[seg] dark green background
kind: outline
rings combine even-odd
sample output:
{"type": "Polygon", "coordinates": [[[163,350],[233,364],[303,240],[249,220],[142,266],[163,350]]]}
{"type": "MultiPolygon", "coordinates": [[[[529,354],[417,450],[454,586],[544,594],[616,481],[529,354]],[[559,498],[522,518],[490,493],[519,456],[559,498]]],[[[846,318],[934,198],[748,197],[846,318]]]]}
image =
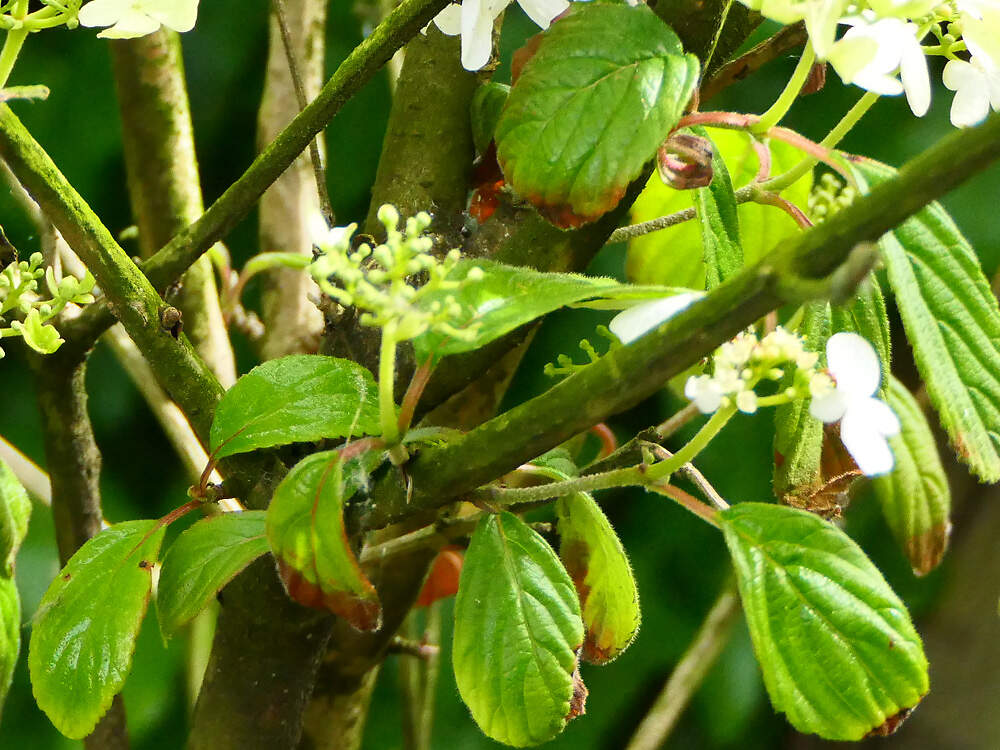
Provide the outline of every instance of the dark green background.
{"type": "MultiPolygon", "coordinates": [[[[551,748],[622,748],[715,598],[725,574],[725,550],[718,533],[661,498],[620,491],[601,498],[631,555],[642,595],[643,627],[632,648],[611,666],[583,668],[590,691],[587,716],[573,722],[551,748]]],[[[18,84],[45,83],[53,91],[47,102],[15,104],[15,108],[62,169],[115,233],[130,225],[119,129],[107,47],[90,29],[48,31],[29,39],[11,82],[18,84]]],[[[183,39],[205,200],[213,200],[251,161],[266,50],[266,3],[217,0],[203,3],[197,29],[183,39]]],[[[159,516],[186,500],[184,473],[141,398],[106,350],[97,349],[88,372],[92,415],[105,466],[102,483],[108,520],[159,516]]],[[[671,748],[767,748],[792,746],[798,741],[768,704],[743,624],[672,737],[671,748]]],[[[152,619],[142,633],[125,696],[135,749],[182,747],[187,711],[183,672],[184,646],[180,638],[165,648],[152,619]]],[[[342,110],[327,131],[331,196],[340,223],[363,220],[388,113],[389,89],[382,73],[342,110]]],[[[705,472],[731,500],[764,500],[770,498],[770,413],[736,420],[700,462],[705,472]]],[[[931,112],[920,121],[911,116],[902,98],[881,101],[844,143],[844,147],[898,165],[948,132],[950,93],[938,88],[931,112]]],[[[949,566],[919,582],[910,574],[870,499],[861,494],[850,509],[849,525],[919,616],[932,612],[949,580],[949,566]]],[[[16,344],[0,364],[0,433],[44,466],[31,377],[16,344]]],[[[1000,258],[996,216],[1000,171],[995,168],[952,193],[945,202],[981,254],[990,274],[1000,258]]],[[[575,343],[608,318],[591,312],[554,314],[545,324],[510,397],[513,403],[547,386],[540,367],[562,352],[579,355],[575,343]]],[[[59,736],[33,704],[22,657],[0,726],[0,748],[46,748],[79,746],[59,736]]],[[[51,519],[36,505],[29,536],[17,563],[25,608],[25,643],[36,604],[56,569],[51,519]]],[[[445,648],[434,745],[453,749],[490,747],[458,700],[445,648]]],[[[379,680],[365,741],[366,748],[396,748],[401,742],[395,656],[387,661],[379,680]]],[[[826,90],[797,104],[786,123],[817,139],[860,94],[831,76],[826,90]]],[[[761,112],[770,104],[795,64],[791,54],[711,104],[711,108],[761,112]]],[[[360,39],[361,25],[348,2],[334,2],[331,9],[328,64],[331,71],[360,39]]],[[[38,243],[4,187],[0,189],[0,222],[22,252],[34,250],[38,243]]],[[[665,416],[672,405],[653,400],[615,422],[621,437],[652,422],[655,410],[665,416]]],[[[257,251],[252,216],[227,239],[238,263],[257,251]]],[[[519,10],[510,11],[502,45],[507,57],[533,29],[519,10]]],[[[622,248],[610,248],[598,262],[604,274],[621,269],[622,248]]],[[[908,351],[899,345],[896,363],[908,372],[908,351]]],[[[254,363],[243,354],[243,370],[254,363]]]]}

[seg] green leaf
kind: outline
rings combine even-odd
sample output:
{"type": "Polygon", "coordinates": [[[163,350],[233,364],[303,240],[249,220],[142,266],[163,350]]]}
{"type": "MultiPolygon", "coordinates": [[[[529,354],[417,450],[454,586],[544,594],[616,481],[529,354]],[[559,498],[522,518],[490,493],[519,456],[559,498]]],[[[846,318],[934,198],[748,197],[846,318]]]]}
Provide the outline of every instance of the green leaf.
{"type": "Polygon", "coordinates": [[[777,505],[741,502],[718,515],[737,573],[739,588],[753,644],[771,700],[797,730],[836,740],[859,740],[875,730],[886,730],[921,700],[928,690],[927,663],[920,640],[904,606],[863,551],[837,527],[808,512],[777,505]]]}
{"type": "Polygon", "coordinates": [[[263,363],[242,377],[223,396],[217,407],[210,435],[211,448],[215,458],[295,442],[310,442],[325,438],[378,434],[380,430],[376,384],[370,372],[358,364],[346,360],[316,355],[292,355],[263,363]]]}
{"type": "Polygon", "coordinates": [[[151,587],[151,573],[164,533],[156,520],[142,520],[115,524],[91,539],[75,553],[44,594],[37,613],[30,641],[28,663],[35,700],[59,731],[71,739],[80,739],[89,734],[109,708],[113,698],[121,689],[130,670],[135,641],[148,604],[151,587]]]}
{"type": "Polygon", "coordinates": [[[696,57],[684,53],[677,35],[645,5],[577,3],[544,33],[535,55],[527,62],[512,89],[495,131],[499,162],[508,185],[535,205],[549,221],[563,228],[581,226],[612,209],[680,118],[696,87],[699,69],[696,57]]]}
{"type": "Polygon", "coordinates": [[[474,143],[477,153],[484,154],[492,141],[499,117],[510,91],[510,86],[494,82],[489,82],[476,89],[471,104],[471,121],[474,143]]]}
{"type": "Polygon", "coordinates": [[[193,618],[208,605],[216,594],[252,561],[269,551],[265,528],[265,511],[246,511],[238,513],[225,513],[199,520],[177,538],[165,554],[157,590],[157,610],[161,632],[168,637],[193,618]]]}
{"type": "Polygon", "coordinates": [[[443,303],[447,297],[453,297],[465,311],[464,316],[455,320],[456,328],[478,323],[470,339],[449,338],[431,331],[413,340],[418,361],[474,350],[535,319],[564,306],[603,295],[627,287],[611,279],[585,276],[576,274],[544,273],[529,268],[510,266],[488,261],[461,261],[452,275],[453,279],[464,279],[472,268],[482,269],[481,280],[467,282],[458,291],[446,290],[426,297],[427,304],[443,303]]]}
{"type": "Polygon", "coordinates": [[[467,549],[455,606],[453,666],[459,692],[483,732],[492,739],[520,748],[548,741],[562,731],[571,712],[571,702],[574,697],[576,654],[584,639],[578,596],[572,582],[551,547],[518,517],[506,512],[481,519],[467,549]]]}
{"type": "Polygon", "coordinates": [[[884,390],[891,363],[891,350],[890,327],[886,306],[879,282],[873,274],[860,285],[857,293],[849,303],[832,307],[832,329],[834,333],[844,331],[857,333],[870,342],[878,353],[882,371],[882,386],[884,390]]]}
{"type": "Polygon", "coordinates": [[[348,541],[343,518],[343,505],[356,491],[367,484],[367,472],[363,465],[366,458],[352,459],[345,464],[336,450],[313,454],[296,464],[278,486],[267,512],[266,531],[270,546],[278,562],[279,571],[290,596],[303,605],[328,610],[343,618],[358,630],[377,630],[381,623],[381,606],[375,589],[363,573],[348,541]]]}
{"type": "Polygon", "coordinates": [[[20,651],[21,615],[21,607],[19,595],[16,584],[13,578],[0,576],[0,717],[4,703],[11,684],[13,675],[20,651]]]}
{"type": "Polygon", "coordinates": [[[53,354],[64,342],[57,330],[51,325],[42,322],[38,309],[31,309],[26,316],[23,323],[17,323],[16,329],[21,335],[25,343],[32,349],[41,354],[53,354]]]}
{"type": "MultiPolygon", "coordinates": [[[[944,209],[933,202],[880,240],[880,247],[896,302],[922,378],[957,455],[985,482],[1000,481],[1000,367],[1000,310],[975,253],[944,209]]],[[[852,160],[861,187],[876,185],[894,176],[894,169],[867,159],[852,160]]]]}
{"type": "Polygon", "coordinates": [[[586,634],[581,656],[586,661],[597,664],[604,664],[614,659],[629,646],[638,631],[641,620],[637,587],[625,550],[605,514],[589,494],[575,493],[559,499],[556,504],[560,542],[560,557],[576,587],[580,599],[586,634]]]}
{"type": "MultiPolygon", "coordinates": [[[[629,243],[626,271],[630,280],[642,284],[659,284],[705,290],[706,280],[702,234],[699,222],[690,221],[638,237],[629,243]]],[[[802,231],[788,214],[774,207],[748,202],[739,205],[737,209],[744,262],[751,265],[783,239],[797,234],[802,231]]],[[[755,179],[759,168],[757,157],[747,134],[738,131],[712,130],[712,139],[720,156],[724,160],[734,188],[740,188],[755,179]]],[[[675,189],[664,184],[654,173],[632,207],[631,220],[638,223],[692,208],[695,191],[675,189]]],[[[772,174],[780,174],[801,161],[801,153],[787,144],[771,140],[769,144],[772,155],[772,174]]],[[[782,196],[799,206],[807,206],[812,183],[811,172],[782,192],[782,196]]]]}
{"type": "Polygon", "coordinates": [[[920,407],[908,390],[897,380],[890,376],[886,384],[887,402],[901,422],[901,433],[889,439],[895,462],[892,472],[872,479],[872,487],[894,536],[902,547],[916,574],[922,576],[937,566],[946,551],[951,526],[949,519],[951,501],[950,490],[940,459],[936,443],[920,407]]]}
{"type": "MultiPolygon", "coordinates": [[[[743,252],[741,244],[738,211],[732,182],[723,157],[713,143],[714,155],[712,160],[713,176],[709,186],[694,190],[694,203],[702,234],[707,289],[712,290],[740,271],[743,265],[743,252]]],[[[706,128],[699,127],[691,129],[698,135],[708,139],[706,128]]]]}
{"type": "Polygon", "coordinates": [[[0,458],[0,577],[12,577],[17,552],[27,532],[31,509],[31,503],[26,491],[8,465],[0,458]]]}
{"type": "MultiPolygon", "coordinates": [[[[784,502],[795,502],[791,499],[812,492],[822,484],[821,463],[824,434],[823,423],[809,414],[809,400],[800,399],[780,406],[775,410],[775,466],[773,483],[775,495],[784,502]]],[[[806,349],[823,353],[830,334],[830,305],[823,300],[805,304],[803,318],[797,332],[805,339],[806,349]]],[[[825,354],[821,354],[821,363],[825,361],[825,354]]]]}

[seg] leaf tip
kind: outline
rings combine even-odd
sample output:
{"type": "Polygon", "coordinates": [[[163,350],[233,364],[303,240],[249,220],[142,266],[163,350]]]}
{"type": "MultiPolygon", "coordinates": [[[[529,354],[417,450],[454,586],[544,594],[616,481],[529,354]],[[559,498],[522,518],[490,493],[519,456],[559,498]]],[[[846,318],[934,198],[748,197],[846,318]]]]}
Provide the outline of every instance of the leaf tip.
{"type": "Polygon", "coordinates": [[[923,533],[913,536],[906,540],[904,547],[905,553],[912,566],[914,574],[919,577],[925,575],[935,568],[941,561],[948,547],[952,526],[950,522],[946,520],[933,526],[923,533]]]}
{"type": "Polygon", "coordinates": [[[382,612],[380,603],[373,586],[369,596],[364,597],[344,591],[324,591],[321,586],[308,580],[302,573],[279,558],[278,563],[279,574],[290,598],[302,605],[314,609],[328,611],[345,620],[355,629],[365,632],[373,632],[379,630],[382,624],[382,612]]]}
{"type": "Polygon", "coordinates": [[[880,725],[871,730],[864,738],[881,737],[887,737],[895,733],[902,724],[915,709],[916,705],[903,709],[888,718],[880,725]]]}

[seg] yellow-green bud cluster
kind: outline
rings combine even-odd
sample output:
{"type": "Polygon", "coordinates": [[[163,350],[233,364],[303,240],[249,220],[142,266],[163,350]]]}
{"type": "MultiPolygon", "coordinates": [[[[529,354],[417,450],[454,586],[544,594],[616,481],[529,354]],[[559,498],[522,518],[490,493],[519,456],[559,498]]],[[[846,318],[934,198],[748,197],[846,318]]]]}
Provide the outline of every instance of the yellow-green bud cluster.
{"type": "MultiPolygon", "coordinates": [[[[41,253],[33,253],[27,261],[12,261],[0,273],[0,338],[21,336],[27,345],[42,354],[53,353],[63,343],[57,332],[48,322],[62,311],[70,303],[81,305],[93,302],[94,279],[89,273],[81,280],[69,275],[58,280],[52,267],[43,268],[43,257],[41,253]],[[49,295],[45,296],[39,292],[39,282],[44,277],[49,295]],[[8,324],[4,319],[13,317],[8,324]]],[[[0,348],[0,358],[5,355],[0,348]]]]}
{"type": "Polygon", "coordinates": [[[820,223],[852,203],[856,195],[855,189],[847,185],[834,174],[827,172],[821,177],[818,184],[813,188],[808,200],[808,212],[814,223],[820,223]]]}
{"type": "Polygon", "coordinates": [[[454,277],[461,253],[457,249],[449,251],[441,260],[432,254],[433,240],[424,234],[432,219],[425,211],[408,218],[401,232],[399,212],[387,203],[378,209],[377,218],[386,230],[386,242],[373,246],[365,242],[352,250],[351,241],[357,224],[323,230],[313,239],[319,252],[309,270],[322,291],[342,305],[355,307],[363,312],[360,319],[363,325],[382,327],[392,324],[396,341],[410,340],[428,331],[455,338],[468,338],[474,335],[475,324],[462,323],[470,316],[452,293],[441,296],[441,292],[457,292],[464,284],[482,279],[482,270],[473,267],[460,279],[454,277]]]}

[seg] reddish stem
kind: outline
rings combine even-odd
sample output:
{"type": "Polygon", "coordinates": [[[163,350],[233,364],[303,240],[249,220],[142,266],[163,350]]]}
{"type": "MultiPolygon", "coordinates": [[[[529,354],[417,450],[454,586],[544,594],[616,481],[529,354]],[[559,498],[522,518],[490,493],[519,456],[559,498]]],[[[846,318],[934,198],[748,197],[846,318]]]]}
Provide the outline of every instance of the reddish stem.
{"type": "Polygon", "coordinates": [[[601,460],[611,455],[618,447],[618,442],[614,433],[607,424],[602,422],[595,425],[590,428],[590,432],[596,436],[601,442],[601,450],[597,460],[601,460]]]}
{"type": "Polygon", "coordinates": [[[773,192],[765,191],[760,191],[754,198],[754,202],[778,207],[790,215],[802,229],[808,229],[814,225],[809,218],[795,204],[773,192]]]}
{"type": "Polygon", "coordinates": [[[431,376],[433,369],[432,359],[428,359],[416,369],[405,394],[400,409],[398,424],[400,433],[405,434],[412,422],[418,402],[431,376]]]}

